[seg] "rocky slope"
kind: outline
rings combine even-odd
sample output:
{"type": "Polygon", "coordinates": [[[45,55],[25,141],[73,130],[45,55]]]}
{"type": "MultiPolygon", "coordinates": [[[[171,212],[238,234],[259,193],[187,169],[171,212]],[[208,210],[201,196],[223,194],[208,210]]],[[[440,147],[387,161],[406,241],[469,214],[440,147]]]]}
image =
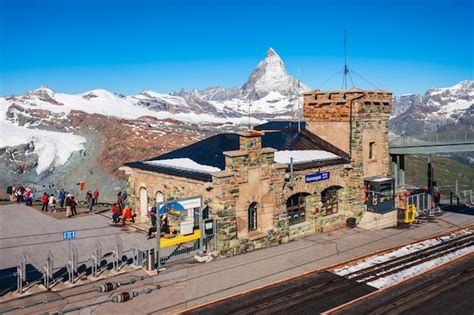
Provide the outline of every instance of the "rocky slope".
{"type": "Polygon", "coordinates": [[[6,186],[13,183],[27,185],[39,191],[64,187],[68,190],[81,195],[76,184],[85,180],[87,188],[93,189],[97,187],[103,191],[103,196],[112,199],[116,192],[124,187],[123,174],[117,169],[126,162],[149,158],[193,142],[211,134],[228,130],[233,131],[245,128],[248,121],[248,108],[252,105],[252,124],[262,123],[262,118],[285,118],[293,114],[294,106],[298,105],[298,93],[307,88],[287,74],[283,61],[273,49],[269,49],[264,60],[259,63],[242,88],[232,88],[214,87],[203,90],[181,91],[177,93],[164,94],[148,91],[129,96],[98,89],[75,95],[59,93],[47,87],[41,87],[22,95],[7,96],[0,99],[0,186],[2,195],[6,186]]]}
{"type": "MultiPolygon", "coordinates": [[[[300,114],[302,103],[300,93],[309,88],[289,75],[282,60],[271,47],[265,57],[250,74],[248,80],[239,88],[212,87],[201,90],[180,91],[167,94],[145,91],[136,95],[127,96],[101,89],[97,89],[74,95],[56,92],[50,88],[42,87],[22,95],[0,97],[0,191],[0,198],[6,186],[13,183],[28,185],[38,190],[62,187],[77,193],[77,182],[85,181],[88,188],[100,188],[111,200],[117,191],[124,187],[124,178],[118,168],[126,162],[149,158],[201,139],[214,133],[239,130],[247,127],[249,108],[252,114],[251,123],[257,124],[269,119],[288,119],[300,114]]],[[[473,128],[473,81],[463,81],[450,88],[428,90],[424,95],[411,95],[395,96],[391,127],[395,133],[404,134],[448,128],[473,128]]]]}
{"type": "Polygon", "coordinates": [[[440,131],[452,129],[461,130],[474,130],[473,122],[474,102],[474,81],[470,80],[464,80],[451,87],[445,88],[434,88],[429,90],[423,95],[413,94],[394,97],[391,124],[391,130],[397,134],[414,134],[422,132],[440,131]]]}

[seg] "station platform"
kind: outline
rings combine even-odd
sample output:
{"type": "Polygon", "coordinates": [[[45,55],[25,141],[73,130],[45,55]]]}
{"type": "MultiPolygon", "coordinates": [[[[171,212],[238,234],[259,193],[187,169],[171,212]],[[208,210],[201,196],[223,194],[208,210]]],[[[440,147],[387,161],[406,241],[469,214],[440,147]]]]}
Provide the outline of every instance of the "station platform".
{"type": "MultiPolygon", "coordinates": [[[[402,228],[389,228],[381,230],[366,230],[359,227],[342,229],[326,233],[317,233],[293,240],[286,244],[235,256],[218,258],[211,262],[202,264],[186,261],[172,265],[157,275],[147,277],[145,284],[158,284],[162,287],[147,294],[141,295],[126,303],[108,303],[87,307],[91,303],[104,300],[106,296],[91,297],[85,301],[67,300],[69,306],[85,306],[84,310],[94,314],[112,313],[157,314],[177,313],[189,308],[265,286],[292,277],[369,254],[373,252],[423,239],[435,234],[441,233],[474,223],[474,215],[463,213],[445,212],[440,216],[420,224],[415,224],[402,228]]],[[[61,310],[50,305],[42,305],[40,309],[29,309],[19,310],[15,314],[61,310]]],[[[20,300],[9,303],[27,303],[27,297],[20,300]]],[[[94,288],[97,284],[84,285],[84,289],[94,288]]],[[[126,278],[126,275],[119,275],[116,279],[126,278]]],[[[8,251],[3,251],[1,256],[8,255],[8,251]]],[[[141,282],[137,282],[134,287],[139,287],[141,282]]]]}

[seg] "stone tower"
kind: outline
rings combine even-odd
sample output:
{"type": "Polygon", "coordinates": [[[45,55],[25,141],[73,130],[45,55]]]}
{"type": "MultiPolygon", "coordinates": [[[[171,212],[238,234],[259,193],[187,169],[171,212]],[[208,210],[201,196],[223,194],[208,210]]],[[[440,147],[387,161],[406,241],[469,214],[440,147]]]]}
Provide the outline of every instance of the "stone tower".
{"type": "Polygon", "coordinates": [[[307,123],[306,128],[313,133],[344,151],[350,156],[353,167],[360,170],[364,178],[379,175],[390,175],[390,158],[388,148],[388,134],[389,120],[392,104],[392,93],[380,90],[370,91],[353,88],[348,90],[330,91],[315,90],[304,93],[304,116],[307,123]]]}

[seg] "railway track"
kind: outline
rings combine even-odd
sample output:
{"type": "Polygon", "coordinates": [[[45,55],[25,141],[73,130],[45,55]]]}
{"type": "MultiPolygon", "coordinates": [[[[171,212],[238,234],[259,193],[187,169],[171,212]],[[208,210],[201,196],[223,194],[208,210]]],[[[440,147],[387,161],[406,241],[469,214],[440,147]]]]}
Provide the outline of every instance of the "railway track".
{"type": "MultiPolygon", "coordinates": [[[[258,289],[256,294],[251,290],[253,297],[249,297],[245,294],[241,295],[243,299],[229,299],[209,305],[186,311],[185,313],[192,314],[196,313],[217,314],[222,313],[223,308],[216,308],[214,313],[214,305],[227,304],[224,309],[227,314],[240,314],[253,313],[257,314],[278,313],[284,313],[290,311],[305,312],[305,303],[314,306],[313,311],[317,309],[321,312],[369,294],[378,290],[366,284],[375,279],[392,274],[409,267],[474,245],[474,227],[469,227],[462,230],[456,231],[456,236],[446,240],[446,235],[440,235],[438,243],[408,254],[385,261],[375,265],[359,269],[341,276],[328,272],[314,272],[300,278],[296,281],[290,280],[277,286],[277,290],[258,289]],[[257,292],[267,290],[263,294],[257,292]]],[[[119,294],[125,289],[125,285],[115,292],[103,293],[94,292],[94,290],[82,290],[78,288],[69,292],[57,293],[61,296],[51,297],[45,301],[18,305],[14,309],[21,310],[29,309],[42,303],[49,310],[66,310],[63,303],[67,300],[70,306],[79,305],[83,308],[96,305],[86,302],[102,297],[109,297],[98,304],[112,302],[110,294],[119,294]]],[[[140,279],[126,288],[131,290],[150,285],[147,279],[140,279]]],[[[381,255],[397,250],[395,248],[375,255],[381,255]]],[[[355,265],[358,261],[352,261],[350,265],[355,265]]],[[[337,267],[331,267],[331,271],[335,270],[337,267]]],[[[374,255],[363,258],[368,259],[374,255]]]]}
{"type": "MultiPolygon", "coordinates": [[[[428,246],[371,265],[353,269],[350,268],[373,257],[369,256],[362,261],[353,261],[350,266],[342,265],[334,267],[327,271],[310,274],[304,277],[292,279],[286,282],[256,290],[240,295],[202,306],[187,310],[185,314],[272,314],[315,312],[324,312],[338,306],[371,294],[377,294],[378,289],[369,285],[372,281],[402,272],[413,267],[465,249],[474,248],[474,229],[470,227],[461,231],[454,235],[428,240],[434,242],[428,246]],[[341,276],[336,275],[335,271],[347,267],[350,271],[341,276]]],[[[439,287],[433,280],[431,287],[434,293],[439,287]]],[[[450,281],[458,281],[460,275],[453,275],[450,281]]],[[[378,255],[390,255],[391,252],[378,255]]],[[[407,293],[408,298],[414,293],[407,293]]],[[[472,278],[472,269],[469,273],[472,278]]],[[[416,245],[423,242],[411,244],[416,245]]]]}
{"type": "Polygon", "coordinates": [[[358,282],[369,283],[377,279],[392,275],[401,271],[443,256],[474,245],[474,234],[466,234],[449,240],[406,255],[400,256],[382,263],[355,271],[343,276],[358,282]]]}
{"type": "Polygon", "coordinates": [[[424,274],[417,277],[416,281],[404,281],[392,287],[379,291],[373,293],[354,301],[345,304],[328,311],[324,314],[391,314],[410,313],[431,314],[434,308],[436,313],[462,313],[462,308],[469,313],[471,313],[474,305],[474,301],[461,292],[474,287],[474,255],[470,254],[459,258],[453,261],[449,265],[439,267],[429,271],[424,274]],[[458,308],[456,311],[452,309],[453,306],[458,308]]]}

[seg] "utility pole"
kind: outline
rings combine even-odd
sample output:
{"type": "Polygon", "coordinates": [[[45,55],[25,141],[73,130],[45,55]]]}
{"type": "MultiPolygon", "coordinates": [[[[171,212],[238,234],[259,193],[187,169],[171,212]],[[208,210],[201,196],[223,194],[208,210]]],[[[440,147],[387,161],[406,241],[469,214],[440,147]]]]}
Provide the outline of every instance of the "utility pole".
{"type": "Polygon", "coordinates": [[[433,174],[432,163],[431,154],[428,154],[428,168],[427,172],[428,182],[428,194],[431,195],[433,194],[433,174]]]}
{"type": "Polygon", "coordinates": [[[347,89],[347,77],[349,73],[349,70],[347,64],[347,31],[348,30],[344,29],[344,60],[343,79],[343,88],[346,89],[347,89]]]}
{"type": "Polygon", "coordinates": [[[298,132],[300,132],[301,128],[301,118],[300,105],[299,99],[300,97],[299,92],[300,94],[300,67],[298,67],[298,89],[297,94],[298,92],[297,99],[297,111],[298,119],[297,117],[298,132]]]}

